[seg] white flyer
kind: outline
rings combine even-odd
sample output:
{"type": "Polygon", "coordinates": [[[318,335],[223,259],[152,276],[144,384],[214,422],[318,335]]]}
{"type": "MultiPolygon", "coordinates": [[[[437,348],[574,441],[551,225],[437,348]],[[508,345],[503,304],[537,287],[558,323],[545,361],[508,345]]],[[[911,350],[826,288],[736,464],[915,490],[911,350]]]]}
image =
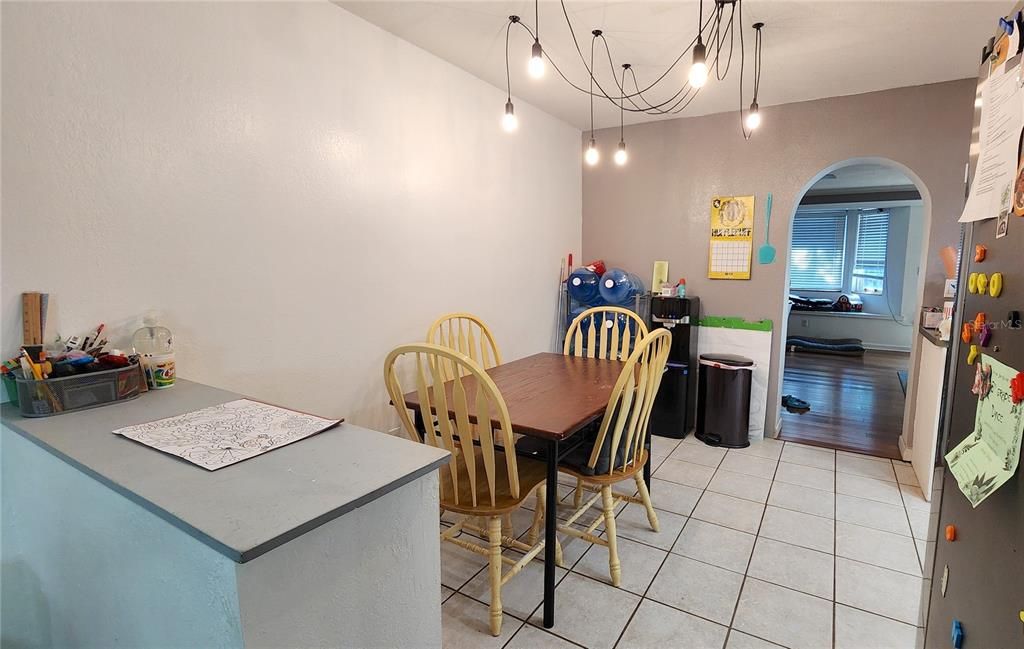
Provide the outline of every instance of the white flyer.
{"type": "Polygon", "coordinates": [[[241,461],[319,433],[338,424],[341,420],[331,420],[247,399],[240,399],[168,418],[118,429],[113,432],[163,452],[180,457],[201,467],[212,471],[241,461]]]}

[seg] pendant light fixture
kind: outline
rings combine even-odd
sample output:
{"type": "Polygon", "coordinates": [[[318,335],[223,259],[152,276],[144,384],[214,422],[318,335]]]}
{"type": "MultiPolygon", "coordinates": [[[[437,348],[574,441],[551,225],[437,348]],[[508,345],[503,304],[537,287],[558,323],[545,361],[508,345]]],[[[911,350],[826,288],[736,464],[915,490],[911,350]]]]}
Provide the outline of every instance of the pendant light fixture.
{"type": "Polygon", "coordinates": [[[688,74],[688,79],[691,86],[697,89],[701,88],[707,81],[709,74],[708,68],[706,62],[706,48],[702,40],[703,22],[703,0],[700,0],[699,5],[698,33],[693,52],[692,64],[688,74]]]}
{"type": "MultiPolygon", "coordinates": [[[[624,166],[628,160],[628,156],[624,139],[624,111],[625,91],[621,90],[623,95],[620,99],[620,141],[617,149],[614,155],[614,162],[619,166],[624,166]]],[[[624,89],[626,72],[631,68],[631,64],[627,63],[622,65],[623,70],[622,75],[622,82],[619,89],[624,89]]]]}
{"type": "MultiPolygon", "coordinates": [[[[591,53],[588,61],[564,0],[558,0],[563,14],[575,51],[588,76],[587,83],[580,79],[572,79],[541,45],[537,25],[530,26],[515,15],[508,16],[505,47],[506,79],[506,101],[502,124],[506,131],[516,131],[518,123],[511,97],[509,55],[511,30],[514,25],[526,31],[532,46],[527,71],[532,78],[542,77],[549,68],[571,88],[588,96],[590,112],[590,132],[583,158],[588,165],[595,165],[601,160],[596,139],[594,100],[605,100],[620,111],[620,140],[612,158],[620,167],[629,161],[624,138],[624,112],[663,117],[679,115],[694,101],[707,83],[713,67],[716,80],[723,81],[728,77],[737,47],[739,56],[739,114],[742,134],[746,140],[764,123],[759,107],[759,95],[761,72],[762,22],[755,23],[753,97],[749,104],[744,97],[747,86],[743,9],[744,0],[709,0],[712,7],[705,22],[702,0],[698,1],[698,27],[696,36],[688,43],[683,43],[665,70],[655,72],[656,77],[649,84],[642,84],[635,69],[628,64],[621,65],[621,78],[608,40],[600,29],[592,30],[591,53]],[[598,39],[604,51],[599,58],[606,59],[611,79],[617,87],[605,89],[602,84],[603,69],[600,74],[595,65],[595,49],[598,39]],[[680,71],[690,55],[691,64],[683,79],[680,71]],[[625,88],[627,75],[630,79],[630,89],[625,88]]],[[[539,22],[539,0],[534,0],[535,22],[539,22]]]]}
{"type": "Polygon", "coordinates": [[[594,112],[593,103],[594,95],[593,91],[594,81],[593,71],[594,67],[594,45],[597,39],[602,34],[602,30],[592,30],[593,37],[591,45],[590,74],[590,119],[591,123],[589,144],[584,156],[586,163],[591,166],[596,165],[599,161],[600,155],[596,145],[596,140],[594,136],[594,112]]]}
{"type": "MultiPolygon", "coordinates": [[[[743,121],[745,127],[744,132],[744,138],[749,139],[755,130],[756,130],[762,125],[762,117],[759,111],[759,104],[758,104],[761,68],[761,54],[762,32],[764,25],[761,21],[751,25],[755,31],[754,58],[754,70],[753,95],[752,102],[743,121]]],[[[742,79],[740,91],[742,103],[742,79]]]]}
{"type": "Polygon", "coordinates": [[[538,79],[543,78],[545,71],[545,63],[543,57],[543,49],[539,41],[539,0],[535,0],[535,25],[534,42],[532,48],[531,57],[528,64],[528,71],[531,77],[538,79]]]}
{"type": "Polygon", "coordinates": [[[519,23],[519,16],[511,15],[507,26],[506,33],[505,53],[506,71],[507,101],[506,101],[504,114],[502,120],[502,129],[510,134],[518,129],[518,120],[514,111],[514,106],[511,99],[509,59],[508,55],[509,49],[509,40],[511,25],[519,23]]]}

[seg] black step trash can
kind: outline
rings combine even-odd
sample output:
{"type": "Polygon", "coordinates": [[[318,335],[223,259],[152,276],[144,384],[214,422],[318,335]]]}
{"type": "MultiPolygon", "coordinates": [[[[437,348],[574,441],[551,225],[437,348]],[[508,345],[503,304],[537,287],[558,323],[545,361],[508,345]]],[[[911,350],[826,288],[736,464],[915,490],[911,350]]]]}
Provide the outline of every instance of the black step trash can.
{"type": "Polygon", "coordinates": [[[754,364],[752,360],[738,355],[709,353],[700,355],[699,360],[698,414],[696,426],[696,437],[709,445],[730,448],[743,448],[749,446],[749,410],[752,375],[754,364]]]}

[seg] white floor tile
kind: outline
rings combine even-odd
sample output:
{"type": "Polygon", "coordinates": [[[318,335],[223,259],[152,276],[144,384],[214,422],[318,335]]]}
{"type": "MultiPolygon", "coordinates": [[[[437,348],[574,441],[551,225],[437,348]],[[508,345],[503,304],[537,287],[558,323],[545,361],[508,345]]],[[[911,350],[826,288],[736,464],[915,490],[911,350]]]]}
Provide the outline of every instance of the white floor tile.
{"type": "Polygon", "coordinates": [[[457,590],[468,581],[482,568],[488,564],[487,558],[448,542],[441,542],[441,583],[445,586],[457,590]]]}
{"type": "MultiPolygon", "coordinates": [[[[553,630],[561,637],[591,649],[611,649],[632,615],[641,598],[633,594],[576,574],[571,574],[559,583],[556,593],[555,616],[556,624],[553,630]]],[[[542,623],[542,609],[530,621],[537,626],[542,623]]]]}
{"type": "Polygon", "coordinates": [[[934,516],[926,512],[919,510],[907,510],[906,515],[910,520],[910,530],[914,538],[919,538],[923,540],[928,540],[930,534],[934,537],[936,532],[932,527],[933,524],[938,525],[938,511],[934,516]]]}
{"type": "Polygon", "coordinates": [[[578,649],[578,646],[557,636],[529,624],[521,627],[506,647],[506,649],[578,649]]]}
{"type": "Polygon", "coordinates": [[[837,498],[836,507],[836,519],[842,521],[906,536],[910,536],[910,527],[908,523],[906,511],[903,507],[840,494],[837,498]]]}
{"type": "Polygon", "coordinates": [[[836,602],[871,612],[913,625],[917,625],[922,582],[922,578],[839,557],[836,561],[836,602]]]}
{"type": "Polygon", "coordinates": [[[867,456],[842,453],[837,455],[836,462],[836,469],[840,472],[863,476],[892,482],[896,482],[896,476],[890,460],[883,461],[867,456]]]}
{"type": "Polygon", "coordinates": [[[754,534],[757,533],[764,509],[764,505],[722,494],[706,491],[692,514],[693,518],[754,534]]]}
{"type": "Polygon", "coordinates": [[[443,602],[455,592],[454,590],[443,585],[441,585],[441,601],[443,602]]]}
{"type": "Polygon", "coordinates": [[[894,534],[838,521],[836,531],[836,554],[839,556],[918,576],[921,569],[918,559],[916,547],[912,539],[908,536],[894,534]]]}
{"type": "MultiPolygon", "coordinates": [[[[536,607],[543,602],[543,563],[534,560],[502,586],[501,592],[503,611],[522,619],[527,619],[536,607]]],[[[485,570],[460,589],[461,593],[488,604],[490,603],[490,587],[489,572],[485,570]]],[[[559,567],[556,571],[556,584],[567,572],[559,567]]],[[[507,552],[507,556],[518,558],[518,553],[507,552]]],[[[503,572],[507,571],[508,567],[503,567],[503,572]]]]}
{"type": "Polygon", "coordinates": [[[741,631],[776,642],[792,649],[821,649],[832,645],[833,604],[829,601],[754,579],[747,578],[736,612],[734,627],[741,631]]]}
{"type": "Polygon", "coordinates": [[[754,535],[695,519],[690,519],[673,548],[672,552],[743,574],[746,570],[755,539],[754,535]]]}
{"type": "Polygon", "coordinates": [[[685,516],[689,516],[701,496],[702,490],[700,489],[655,478],[652,478],[650,491],[652,502],[657,510],[668,511],[685,516]]]}
{"type": "Polygon", "coordinates": [[[835,451],[831,450],[788,442],[785,447],[780,458],[782,461],[822,469],[831,470],[835,470],[835,451]]]}
{"type": "Polygon", "coordinates": [[[750,446],[738,449],[731,449],[731,452],[739,454],[751,455],[764,458],[778,460],[784,446],[784,442],[775,439],[767,438],[762,439],[754,439],[750,440],[750,446]]]}
{"type": "Polygon", "coordinates": [[[837,603],[835,613],[835,649],[867,649],[871,648],[886,649],[915,649],[916,643],[917,629],[913,626],[845,606],[837,603]]]}
{"type": "Polygon", "coordinates": [[[905,484],[915,486],[920,486],[913,468],[911,464],[894,460],[893,465],[897,480],[901,484],[905,484]]]}
{"type": "Polygon", "coordinates": [[[835,494],[831,492],[775,481],[772,486],[771,492],[767,504],[783,508],[834,519],[835,513],[835,494]]]}
{"type": "MultiPolygon", "coordinates": [[[[621,577],[620,588],[642,596],[655,576],[668,552],[633,541],[627,538],[618,537],[618,554],[621,566],[621,577]]],[[[590,549],[573,568],[572,572],[585,575],[611,585],[608,548],[593,544],[590,549]]]]}
{"type": "Polygon", "coordinates": [[[839,473],[836,477],[836,493],[868,499],[895,505],[902,505],[903,503],[899,488],[896,483],[844,473],[839,473]]]}
{"type": "Polygon", "coordinates": [[[833,595],[834,557],[829,554],[784,543],[761,537],[757,541],[747,575],[758,579],[831,600],[833,595]]]}
{"type": "Polygon", "coordinates": [[[795,464],[782,461],[775,477],[776,481],[807,487],[830,492],[835,491],[835,473],[830,470],[795,464]]]}
{"type": "Polygon", "coordinates": [[[442,646],[446,649],[500,648],[517,632],[523,622],[506,612],[504,612],[500,635],[496,638],[490,634],[489,606],[469,598],[457,592],[442,607],[442,646]]]}
{"type": "Polygon", "coordinates": [[[657,478],[684,485],[700,489],[706,488],[716,470],[713,468],[669,458],[660,465],[654,473],[657,478]]]}
{"type": "Polygon", "coordinates": [[[730,631],[728,640],[726,645],[726,649],[778,649],[782,646],[743,633],[734,629],[730,631]]]}
{"type": "Polygon", "coordinates": [[[745,474],[768,479],[772,479],[776,470],[777,460],[745,454],[737,453],[730,451],[722,461],[719,468],[738,473],[745,474]]]}
{"type": "Polygon", "coordinates": [[[916,486],[906,485],[899,485],[899,487],[904,503],[908,510],[914,510],[930,512],[931,507],[931,503],[925,500],[922,492],[920,488],[916,486]]]}
{"type": "Polygon", "coordinates": [[[673,450],[678,446],[681,440],[680,439],[664,437],[659,435],[651,435],[651,443],[652,445],[651,454],[666,457],[670,455],[673,450]]]}
{"type": "MultiPolygon", "coordinates": [[[[616,530],[618,538],[627,538],[654,546],[663,550],[669,550],[675,542],[687,519],[683,516],[669,512],[660,511],[656,512],[659,524],[659,531],[655,532],[651,529],[644,506],[636,503],[630,503],[616,518],[616,530]]],[[[603,530],[605,526],[601,525],[598,529],[603,530]]]]}
{"type": "Polygon", "coordinates": [[[761,526],[760,535],[767,538],[827,553],[832,553],[834,549],[834,538],[835,522],[829,519],[799,512],[768,506],[765,512],[764,520],[761,526]]]}
{"type": "Polygon", "coordinates": [[[770,479],[761,478],[745,474],[731,472],[724,469],[719,469],[707,487],[709,491],[733,496],[762,503],[766,502],[772,483],[770,479]]]}
{"type": "Polygon", "coordinates": [[[728,631],[727,627],[708,621],[648,599],[642,602],[628,626],[618,646],[623,649],[672,647],[684,642],[687,649],[722,649],[728,631]]]}
{"type": "Polygon", "coordinates": [[[726,570],[670,553],[647,593],[647,597],[722,624],[729,624],[743,581],[743,576],[726,570]]]}
{"type": "Polygon", "coordinates": [[[717,468],[719,464],[726,454],[726,450],[721,448],[709,446],[702,444],[688,444],[677,446],[669,456],[672,459],[680,460],[715,468],[717,468]]]}

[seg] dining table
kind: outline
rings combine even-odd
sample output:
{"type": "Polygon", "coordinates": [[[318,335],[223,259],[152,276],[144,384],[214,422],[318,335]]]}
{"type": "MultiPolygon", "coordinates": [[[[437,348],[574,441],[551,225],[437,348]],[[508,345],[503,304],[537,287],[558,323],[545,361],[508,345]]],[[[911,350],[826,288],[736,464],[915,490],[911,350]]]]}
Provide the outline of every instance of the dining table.
{"type": "MultiPolygon", "coordinates": [[[[557,525],[557,469],[560,460],[584,442],[584,435],[578,434],[603,417],[613,388],[622,370],[622,361],[572,356],[554,353],[538,353],[486,370],[506,402],[513,432],[528,438],[531,444],[521,444],[536,449],[529,453],[546,462],[546,502],[550,504],[545,510],[544,581],[543,626],[550,629],[554,624],[556,563],[555,558],[555,544],[557,525]]],[[[405,405],[416,413],[416,424],[422,435],[425,431],[419,407],[420,403],[418,392],[404,394],[405,405]]],[[[649,459],[644,475],[649,484],[649,459]]]]}

